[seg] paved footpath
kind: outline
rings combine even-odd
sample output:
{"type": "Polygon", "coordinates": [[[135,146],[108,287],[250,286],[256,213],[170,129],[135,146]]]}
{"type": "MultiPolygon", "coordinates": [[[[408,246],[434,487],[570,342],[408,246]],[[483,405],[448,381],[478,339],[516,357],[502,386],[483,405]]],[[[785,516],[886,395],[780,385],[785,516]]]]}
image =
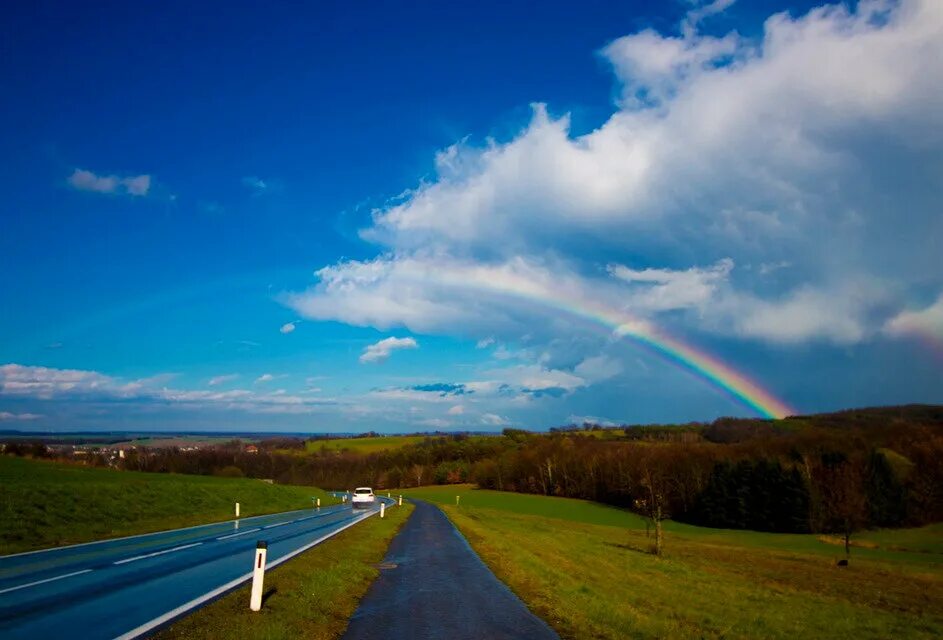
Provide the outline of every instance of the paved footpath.
{"type": "Polygon", "coordinates": [[[439,509],[425,502],[416,500],[413,514],[392,542],[384,562],[385,566],[354,614],[344,638],[348,640],[501,640],[514,639],[543,640],[558,639],[556,633],[526,607],[486,566],[439,509]]]}

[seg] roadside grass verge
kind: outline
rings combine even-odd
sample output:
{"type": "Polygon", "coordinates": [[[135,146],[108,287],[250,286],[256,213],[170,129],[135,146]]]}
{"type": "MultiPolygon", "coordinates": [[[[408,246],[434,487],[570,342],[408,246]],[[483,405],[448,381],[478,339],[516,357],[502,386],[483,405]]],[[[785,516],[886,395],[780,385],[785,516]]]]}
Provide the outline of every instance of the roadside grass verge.
{"type": "MultiPolygon", "coordinates": [[[[527,605],[566,638],[843,638],[865,640],[894,637],[934,638],[943,636],[943,565],[938,554],[919,550],[853,549],[850,567],[838,568],[833,561],[843,556],[842,548],[820,542],[815,535],[795,536],[686,527],[668,528],[662,559],[646,553],[651,543],[641,519],[628,512],[621,524],[611,524],[612,514],[595,509],[593,503],[582,503],[586,520],[560,518],[559,509],[581,502],[544,497],[460,489],[461,507],[454,507],[455,486],[404,491],[406,495],[438,502],[485,562],[527,605]]],[[[910,548],[930,546],[943,531],[939,526],[912,530],[876,532],[882,543],[896,547],[894,533],[910,548]]]]}
{"type": "Polygon", "coordinates": [[[271,571],[266,573],[264,591],[268,595],[259,613],[249,611],[249,585],[243,587],[169,626],[152,638],[160,640],[205,640],[223,638],[238,638],[252,640],[275,640],[299,638],[326,640],[340,637],[346,629],[349,619],[379,572],[376,565],[382,561],[391,540],[407,519],[414,506],[406,504],[387,510],[385,519],[373,516],[313,548],[271,571]]]}
{"type": "Polygon", "coordinates": [[[148,473],[96,468],[4,456],[0,456],[0,555],[48,547],[176,528],[231,519],[234,514],[234,502],[240,502],[242,517],[311,507],[311,497],[321,497],[323,506],[337,501],[316,488],[271,484],[253,479],[148,473]]]}

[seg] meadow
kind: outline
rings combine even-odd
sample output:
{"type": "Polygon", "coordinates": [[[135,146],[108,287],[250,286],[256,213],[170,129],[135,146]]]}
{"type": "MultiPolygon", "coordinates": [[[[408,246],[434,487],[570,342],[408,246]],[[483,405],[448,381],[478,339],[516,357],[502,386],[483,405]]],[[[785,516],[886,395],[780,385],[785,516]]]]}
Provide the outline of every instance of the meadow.
{"type": "Polygon", "coordinates": [[[420,443],[430,436],[419,435],[415,436],[386,436],[309,440],[305,442],[305,450],[309,453],[319,452],[323,449],[327,451],[341,451],[346,450],[360,454],[368,454],[386,450],[396,449],[408,445],[420,443]]]}
{"type": "Polygon", "coordinates": [[[895,637],[930,638],[943,636],[943,524],[907,530],[882,530],[857,534],[849,567],[835,566],[844,549],[826,536],[711,529],[666,521],[665,553],[659,558],[648,553],[651,544],[643,518],[630,512],[585,501],[471,489],[467,486],[416,488],[403,494],[438,503],[495,573],[565,638],[682,638],[815,637],[867,639],[895,637]]]}
{"type": "Polygon", "coordinates": [[[53,546],[201,524],[233,518],[234,502],[240,502],[243,517],[310,507],[312,497],[321,497],[323,505],[334,501],[323,491],[309,487],[276,485],[253,479],[133,472],[0,456],[0,555],[53,546]]]}

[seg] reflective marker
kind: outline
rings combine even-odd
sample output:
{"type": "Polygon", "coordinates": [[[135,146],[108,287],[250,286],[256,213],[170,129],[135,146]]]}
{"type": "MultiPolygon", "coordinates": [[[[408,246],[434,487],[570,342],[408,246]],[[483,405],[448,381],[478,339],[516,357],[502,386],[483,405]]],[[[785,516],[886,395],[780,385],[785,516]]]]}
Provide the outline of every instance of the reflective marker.
{"type": "Polygon", "coordinates": [[[261,610],[262,600],[262,595],[267,547],[267,541],[258,541],[256,550],[250,598],[250,610],[257,612],[261,610]]]}

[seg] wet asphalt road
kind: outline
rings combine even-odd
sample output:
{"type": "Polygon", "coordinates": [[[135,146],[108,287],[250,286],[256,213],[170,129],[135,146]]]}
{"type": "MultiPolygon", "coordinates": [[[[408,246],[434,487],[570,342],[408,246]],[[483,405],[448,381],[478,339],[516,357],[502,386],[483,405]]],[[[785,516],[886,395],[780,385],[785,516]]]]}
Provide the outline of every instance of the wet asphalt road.
{"type": "Polygon", "coordinates": [[[202,603],[202,598],[234,588],[250,577],[257,539],[268,541],[268,567],[272,567],[302,549],[376,513],[376,509],[353,511],[347,504],[322,508],[283,513],[105,541],[0,557],[0,636],[3,640],[26,639],[30,640],[134,638],[202,603]]]}
{"type": "Polygon", "coordinates": [[[537,617],[492,573],[438,508],[417,499],[415,512],[390,545],[384,564],[397,566],[383,569],[354,614],[344,638],[348,640],[453,640],[558,639],[556,633],[537,617]]]}

